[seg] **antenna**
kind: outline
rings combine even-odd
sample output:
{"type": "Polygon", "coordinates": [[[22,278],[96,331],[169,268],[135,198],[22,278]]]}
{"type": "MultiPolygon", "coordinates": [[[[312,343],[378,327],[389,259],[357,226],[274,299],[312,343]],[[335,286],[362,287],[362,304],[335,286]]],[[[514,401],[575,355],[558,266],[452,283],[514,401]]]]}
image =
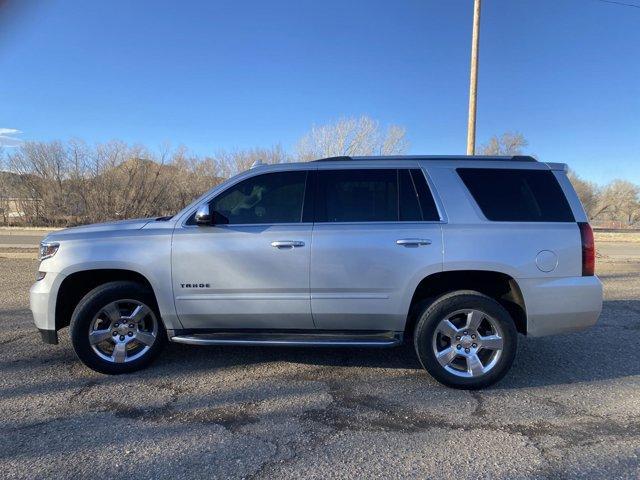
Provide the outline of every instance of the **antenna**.
{"type": "Polygon", "coordinates": [[[265,164],[260,158],[253,163],[251,167],[252,169],[257,167],[265,165],[265,164]]]}

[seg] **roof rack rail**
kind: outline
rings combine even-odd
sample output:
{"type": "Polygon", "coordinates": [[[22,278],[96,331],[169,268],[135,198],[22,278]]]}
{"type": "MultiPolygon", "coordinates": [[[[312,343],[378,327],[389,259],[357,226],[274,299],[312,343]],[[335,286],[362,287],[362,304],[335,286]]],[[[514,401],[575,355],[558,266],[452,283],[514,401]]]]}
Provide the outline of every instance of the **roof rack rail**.
{"type": "Polygon", "coordinates": [[[430,155],[426,156],[420,155],[396,156],[336,156],[314,160],[314,162],[339,161],[396,160],[430,160],[434,161],[441,160],[478,161],[508,161],[531,162],[537,162],[537,160],[531,156],[527,155],[500,156],[498,155],[430,155]]]}
{"type": "Polygon", "coordinates": [[[537,162],[537,161],[534,157],[527,155],[515,155],[511,157],[512,162],[513,161],[533,162],[537,162]]]}
{"type": "Polygon", "coordinates": [[[332,161],[346,161],[353,160],[353,158],[349,156],[333,156],[335,157],[330,157],[319,159],[314,160],[315,162],[332,161]]]}

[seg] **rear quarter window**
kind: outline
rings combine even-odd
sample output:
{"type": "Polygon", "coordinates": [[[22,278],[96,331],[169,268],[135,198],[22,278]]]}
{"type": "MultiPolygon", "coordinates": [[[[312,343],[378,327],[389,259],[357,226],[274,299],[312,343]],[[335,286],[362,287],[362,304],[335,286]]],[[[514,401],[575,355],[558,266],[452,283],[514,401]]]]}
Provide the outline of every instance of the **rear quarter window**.
{"type": "Polygon", "coordinates": [[[560,185],[551,171],[544,170],[504,169],[461,168],[456,171],[487,219],[492,221],[523,222],[575,222],[573,214],[560,185]]]}

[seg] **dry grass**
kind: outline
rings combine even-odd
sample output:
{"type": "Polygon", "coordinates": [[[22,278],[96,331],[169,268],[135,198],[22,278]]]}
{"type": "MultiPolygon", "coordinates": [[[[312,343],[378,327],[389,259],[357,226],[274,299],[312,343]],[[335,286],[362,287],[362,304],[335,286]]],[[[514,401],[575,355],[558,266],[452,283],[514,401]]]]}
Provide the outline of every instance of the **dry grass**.
{"type": "Polygon", "coordinates": [[[596,242],[615,242],[636,243],[640,243],[640,231],[618,232],[603,232],[595,231],[594,234],[596,242]]]}
{"type": "Polygon", "coordinates": [[[41,227],[19,226],[0,226],[0,235],[41,235],[44,233],[61,230],[64,228],[50,227],[41,227]]]}

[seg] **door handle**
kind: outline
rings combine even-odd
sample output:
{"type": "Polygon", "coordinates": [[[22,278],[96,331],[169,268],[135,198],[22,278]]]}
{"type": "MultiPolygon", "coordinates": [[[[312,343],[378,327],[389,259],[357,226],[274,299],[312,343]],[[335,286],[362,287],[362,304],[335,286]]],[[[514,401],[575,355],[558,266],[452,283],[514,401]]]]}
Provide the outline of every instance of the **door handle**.
{"type": "Polygon", "coordinates": [[[426,245],[430,245],[432,242],[428,239],[423,239],[412,238],[408,239],[400,239],[396,240],[396,244],[400,246],[411,247],[416,247],[426,245]]]}
{"type": "Polygon", "coordinates": [[[297,247],[302,247],[306,244],[302,241],[284,240],[280,241],[275,241],[271,242],[271,246],[275,248],[282,249],[289,249],[297,247]]]}

